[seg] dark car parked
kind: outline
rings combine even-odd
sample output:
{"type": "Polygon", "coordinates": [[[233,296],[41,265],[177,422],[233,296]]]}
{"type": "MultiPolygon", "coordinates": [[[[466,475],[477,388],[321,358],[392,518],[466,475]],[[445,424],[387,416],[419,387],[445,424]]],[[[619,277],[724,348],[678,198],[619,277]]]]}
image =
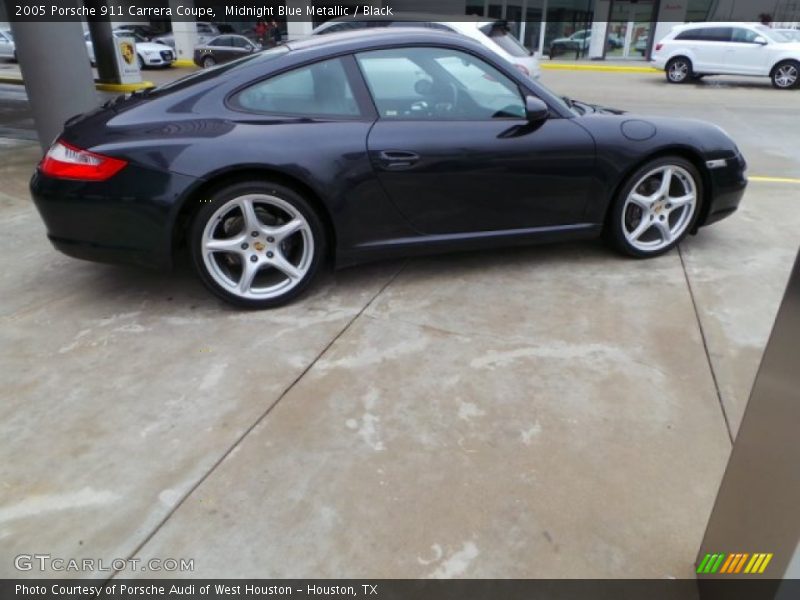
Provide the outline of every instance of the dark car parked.
{"type": "Polygon", "coordinates": [[[208,42],[208,44],[197,46],[194,51],[194,62],[199,66],[207,68],[237,59],[262,49],[256,43],[241,35],[233,35],[225,34],[217,37],[208,42]]]}
{"type": "Polygon", "coordinates": [[[253,308],[283,304],[304,291],[326,258],[339,267],[378,258],[514,244],[598,237],[603,231],[617,248],[630,256],[651,257],[670,250],[688,233],[734,212],[746,188],[745,163],[734,142],[718,127],[698,121],[637,117],[558,97],[477,43],[454,34],[399,29],[322,36],[257,53],[151,91],[117,99],[88,114],[70,120],[33,175],[30,189],[55,247],[78,258],[168,266],[179,243],[188,243],[194,266],[209,289],[226,300],[253,308]]]}

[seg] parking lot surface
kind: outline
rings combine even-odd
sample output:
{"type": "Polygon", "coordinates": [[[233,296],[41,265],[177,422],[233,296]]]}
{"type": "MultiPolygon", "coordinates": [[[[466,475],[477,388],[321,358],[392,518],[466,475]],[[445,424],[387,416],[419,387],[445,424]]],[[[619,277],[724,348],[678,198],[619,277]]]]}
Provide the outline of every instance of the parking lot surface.
{"type": "MultiPolygon", "coordinates": [[[[241,312],[222,304],[205,291],[184,263],[168,274],[75,261],[53,251],[27,192],[27,182],[39,156],[38,145],[20,139],[0,139],[1,380],[0,465],[0,577],[27,576],[13,568],[14,555],[41,552],[63,557],[195,559],[193,577],[688,577],[800,239],[800,195],[799,123],[794,116],[799,92],[778,92],[762,81],[710,78],[697,85],[668,86],[658,74],[545,71],[543,81],[562,94],[641,113],[702,118],[724,127],[741,146],[753,177],[739,213],[685,241],[679,250],[649,261],[623,259],[598,242],[467,253],[382,263],[326,274],[305,298],[279,311],[241,312]]],[[[124,576],[159,576],[161,572],[122,572],[124,576]]]]}

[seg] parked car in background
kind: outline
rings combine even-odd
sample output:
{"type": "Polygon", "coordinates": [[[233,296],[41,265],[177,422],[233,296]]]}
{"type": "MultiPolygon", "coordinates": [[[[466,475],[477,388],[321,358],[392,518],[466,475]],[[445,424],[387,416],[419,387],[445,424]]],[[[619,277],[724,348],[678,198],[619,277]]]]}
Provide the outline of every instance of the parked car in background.
{"type": "Polygon", "coordinates": [[[653,50],[651,61],[656,67],[665,71],[667,81],[676,84],[698,79],[707,75],[740,75],[770,77],[774,88],[789,89],[797,87],[800,80],[800,42],[795,42],[779,31],[763,25],[732,22],[728,23],[700,23],[677,26],[664,38],[656,44],[653,50]]]}
{"type": "Polygon", "coordinates": [[[8,29],[0,29],[0,58],[11,59],[17,61],[16,52],[14,40],[12,32],[8,29]]]}
{"type": "MultiPolygon", "coordinates": [[[[196,22],[196,28],[198,36],[198,45],[206,44],[222,33],[218,27],[215,24],[207,22],[196,22]]],[[[169,45],[174,49],[175,47],[174,33],[170,33],[158,36],[152,40],[169,45]]]]}
{"type": "Polygon", "coordinates": [[[580,52],[582,54],[588,50],[591,40],[591,30],[585,29],[577,31],[568,37],[557,38],[552,41],[550,45],[550,57],[558,56],[560,54],[580,52]]]}
{"type": "MultiPolygon", "coordinates": [[[[174,50],[168,46],[162,43],[150,42],[130,31],[115,29],[113,33],[115,37],[133,37],[135,40],[135,48],[136,56],[140,69],[151,67],[170,67],[176,58],[174,50]]],[[[84,35],[85,42],[90,61],[93,65],[97,64],[92,40],[88,30],[84,35]]]]}
{"type": "Polygon", "coordinates": [[[476,17],[461,21],[450,21],[450,17],[424,13],[396,13],[394,19],[387,19],[383,17],[367,18],[356,21],[349,17],[341,17],[325,22],[313,31],[311,35],[320,35],[361,29],[381,27],[417,27],[457,33],[478,42],[515,65],[521,72],[535,79],[539,79],[541,71],[538,58],[535,52],[528,50],[513,34],[505,21],[476,17]]]}
{"type": "Polygon", "coordinates": [[[262,49],[259,46],[244,36],[238,35],[226,35],[216,37],[206,44],[195,47],[193,56],[195,64],[202,67],[207,68],[236,59],[262,49]]]}

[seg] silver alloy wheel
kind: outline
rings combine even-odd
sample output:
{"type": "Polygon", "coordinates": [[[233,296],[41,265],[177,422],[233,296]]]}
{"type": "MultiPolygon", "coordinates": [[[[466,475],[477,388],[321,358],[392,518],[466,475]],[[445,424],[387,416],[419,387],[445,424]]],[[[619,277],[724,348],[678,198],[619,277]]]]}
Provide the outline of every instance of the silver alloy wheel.
{"type": "Polygon", "coordinates": [[[777,86],[783,88],[790,88],[796,84],[800,75],[797,68],[794,64],[786,64],[779,67],[776,71],[774,79],[777,86]]]}
{"type": "Polygon", "coordinates": [[[681,59],[673,62],[670,66],[668,73],[670,80],[674,82],[682,82],[688,77],[689,71],[689,67],[686,61],[681,59]]]}
{"type": "Polygon", "coordinates": [[[202,235],[202,257],[209,275],[224,289],[242,298],[258,300],[275,298],[288,292],[304,279],[312,264],[314,253],[314,240],[311,228],[305,217],[291,204],[275,196],[257,193],[244,195],[230,200],[218,209],[207,222],[202,235]]]}
{"type": "Polygon", "coordinates": [[[645,252],[656,252],[668,246],[685,232],[692,220],[697,206],[697,187],[693,177],[686,169],[676,165],[664,165],[651,170],[637,181],[625,201],[622,212],[622,228],[627,242],[637,250],[645,252]]]}
{"type": "Polygon", "coordinates": [[[211,56],[205,56],[202,62],[204,68],[210,68],[214,66],[215,66],[216,62],[211,56]]]}

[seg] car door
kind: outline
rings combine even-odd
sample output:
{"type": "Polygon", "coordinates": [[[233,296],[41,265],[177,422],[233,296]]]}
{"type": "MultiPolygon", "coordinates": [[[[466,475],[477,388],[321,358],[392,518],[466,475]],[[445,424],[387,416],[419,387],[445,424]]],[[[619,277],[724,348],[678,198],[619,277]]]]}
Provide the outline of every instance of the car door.
{"type": "Polygon", "coordinates": [[[699,47],[697,51],[697,58],[694,66],[696,71],[715,73],[725,72],[729,67],[725,64],[726,56],[726,50],[729,45],[732,33],[732,27],[707,27],[700,30],[700,38],[696,43],[699,47]]]}
{"type": "Polygon", "coordinates": [[[763,74],[768,67],[769,51],[766,43],[757,43],[756,39],[760,38],[766,42],[766,38],[754,30],[744,27],[733,27],[731,42],[727,44],[724,53],[723,68],[728,70],[720,72],[726,72],[756,75],[763,74]]]}
{"type": "Polygon", "coordinates": [[[418,231],[429,234],[493,231],[564,225],[579,222],[586,206],[594,163],[594,142],[587,132],[571,120],[555,116],[534,127],[525,118],[525,98],[514,80],[479,57],[449,48],[415,47],[359,53],[355,56],[369,88],[379,116],[368,137],[368,149],[374,169],[388,196],[418,231]]]}
{"type": "Polygon", "coordinates": [[[245,38],[234,34],[231,38],[232,45],[231,50],[231,56],[237,58],[253,52],[256,48],[245,38]]]}
{"type": "Polygon", "coordinates": [[[241,55],[235,49],[232,36],[226,35],[222,35],[212,40],[208,45],[213,48],[213,56],[217,62],[225,62],[236,58],[241,55]]]}

